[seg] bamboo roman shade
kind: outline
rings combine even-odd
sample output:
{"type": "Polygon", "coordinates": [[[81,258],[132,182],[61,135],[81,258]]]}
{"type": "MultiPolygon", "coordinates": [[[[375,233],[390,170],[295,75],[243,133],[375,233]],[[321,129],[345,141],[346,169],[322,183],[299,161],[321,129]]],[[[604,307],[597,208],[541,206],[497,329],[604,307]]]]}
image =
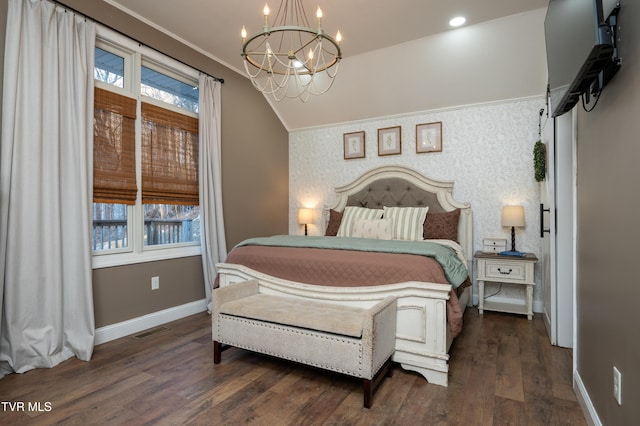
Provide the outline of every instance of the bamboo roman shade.
{"type": "Polygon", "coordinates": [[[141,106],[142,114],[142,203],[157,203],[199,205],[198,178],[198,119],[143,102],[141,106]]]}
{"type": "Polygon", "coordinates": [[[93,194],[94,202],[129,204],[135,204],[137,193],[135,159],[135,136],[136,100],[105,90],[96,88],[94,103],[94,152],[93,169],[94,173],[93,194]]]}

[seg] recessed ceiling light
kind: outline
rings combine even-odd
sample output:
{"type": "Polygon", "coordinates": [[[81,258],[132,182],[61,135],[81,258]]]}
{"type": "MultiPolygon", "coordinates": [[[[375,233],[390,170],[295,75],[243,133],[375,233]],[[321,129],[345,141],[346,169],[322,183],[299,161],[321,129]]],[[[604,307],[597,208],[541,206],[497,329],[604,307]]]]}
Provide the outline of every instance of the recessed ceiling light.
{"type": "Polygon", "coordinates": [[[450,26],[455,27],[461,26],[462,25],[466,22],[466,18],[459,16],[460,17],[455,17],[450,20],[449,22],[450,26]]]}

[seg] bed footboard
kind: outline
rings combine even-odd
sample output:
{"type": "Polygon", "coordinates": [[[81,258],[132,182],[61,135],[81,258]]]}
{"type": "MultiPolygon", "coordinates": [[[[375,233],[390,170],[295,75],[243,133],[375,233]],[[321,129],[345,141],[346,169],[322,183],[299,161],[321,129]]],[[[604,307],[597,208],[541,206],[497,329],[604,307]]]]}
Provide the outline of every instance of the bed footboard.
{"type": "Polygon", "coordinates": [[[449,298],[450,285],[418,282],[413,281],[393,284],[365,287],[339,287],[321,286],[290,281],[270,276],[241,265],[222,263],[217,265],[220,287],[224,287],[248,280],[255,279],[259,280],[261,293],[331,301],[350,306],[369,308],[389,295],[397,298],[397,327],[393,360],[406,369],[420,373],[430,383],[447,386],[448,374],[448,347],[451,343],[447,335],[446,303],[449,298]]]}

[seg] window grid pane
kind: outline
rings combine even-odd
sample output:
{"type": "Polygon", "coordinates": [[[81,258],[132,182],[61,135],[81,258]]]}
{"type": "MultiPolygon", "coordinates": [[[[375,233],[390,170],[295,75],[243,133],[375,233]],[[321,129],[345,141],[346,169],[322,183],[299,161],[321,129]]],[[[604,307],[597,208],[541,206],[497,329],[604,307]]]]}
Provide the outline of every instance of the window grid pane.
{"type": "Polygon", "coordinates": [[[93,203],[92,250],[99,251],[120,248],[128,248],[128,238],[127,205],[123,204],[99,203],[93,203]]]}
{"type": "Polygon", "coordinates": [[[124,58],[107,51],[97,47],[96,46],[95,53],[94,78],[99,81],[118,87],[123,88],[124,86],[124,58]]]}
{"type": "Polygon", "coordinates": [[[165,203],[191,205],[197,205],[199,201],[198,174],[198,119],[149,104],[142,102],[142,203],[165,203]]]}
{"type": "Polygon", "coordinates": [[[135,134],[136,100],[109,91],[96,88],[94,106],[94,202],[135,204],[137,193],[135,157],[135,134]]]}
{"type": "Polygon", "coordinates": [[[193,112],[198,113],[199,95],[199,90],[197,86],[190,85],[149,68],[141,66],[141,94],[193,112]]]}
{"type": "Polygon", "coordinates": [[[168,244],[191,243],[200,241],[200,225],[199,206],[195,206],[164,204],[144,204],[144,245],[148,246],[168,244]]]}

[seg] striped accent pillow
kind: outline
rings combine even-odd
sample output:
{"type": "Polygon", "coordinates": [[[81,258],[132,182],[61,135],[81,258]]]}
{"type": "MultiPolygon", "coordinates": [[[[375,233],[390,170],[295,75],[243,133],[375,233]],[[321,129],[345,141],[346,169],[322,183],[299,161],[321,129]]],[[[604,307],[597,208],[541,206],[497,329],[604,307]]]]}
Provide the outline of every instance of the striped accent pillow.
{"type": "Polygon", "coordinates": [[[355,218],[369,219],[369,220],[382,218],[383,210],[381,209],[370,209],[362,207],[348,206],[344,208],[342,220],[337,233],[337,237],[351,237],[355,218]]]}
{"type": "Polygon", "coordinates": [[[423,240],[424,224],[428,209],[428,207],[384,207],[384,218],[393,220],[393,239],[400,240],[423,240]]]}

